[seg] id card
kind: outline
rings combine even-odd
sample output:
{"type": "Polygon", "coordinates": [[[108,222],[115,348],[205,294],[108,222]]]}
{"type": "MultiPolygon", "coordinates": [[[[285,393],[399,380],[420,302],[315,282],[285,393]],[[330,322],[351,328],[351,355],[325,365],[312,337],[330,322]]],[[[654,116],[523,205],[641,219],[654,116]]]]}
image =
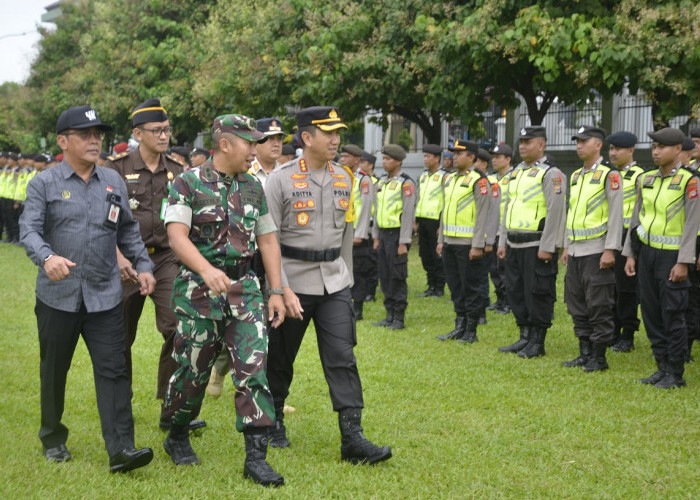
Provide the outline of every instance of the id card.
{"type": "Polygon", "coordinates": [[[104,224],[115,229],[118,224],[121,213],[122,208],[120,204],[121,198],[119,195],[114,194],[110,192],[107,196],[107,200],[109,207],[104,224]]]}
{"type": "Polygon", "coordinates": [[[164,198],[162,201],[160,212],[160,219],[164,221],[165,219],[168,203],[168,199],[164,198]]]}

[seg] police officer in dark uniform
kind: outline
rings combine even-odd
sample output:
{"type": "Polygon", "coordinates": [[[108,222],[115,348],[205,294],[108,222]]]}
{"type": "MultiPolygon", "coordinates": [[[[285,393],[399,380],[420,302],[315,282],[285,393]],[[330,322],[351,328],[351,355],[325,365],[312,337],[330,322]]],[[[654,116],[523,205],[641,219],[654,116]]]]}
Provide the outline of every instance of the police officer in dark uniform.
{"type": "Polygon", "coordinates": [[[386,173],[380,180],[377,187],[376,223],[373,229],[374,248],[378,250],[379,276],[380,284],[384,295],[385,319],[373,325],[393,329],[405,329],[404,321],[407,299],[408,252],[410,247],[416,202],[416,194],[415,183],[408,175],[401,171],[401,164],[406,156],[405,150],[398,144],[388,144],[383,149],[383,166],[386,173]]]}
{"type": "MultiPolygon", "coordinates": [[[[489,181],[493,187],[495,184],[499,194],[498,221],[500,227],[501,215],[507,201],[507,185],[512,169],[511,163],[513,154],[513,150],[507,143],[498,144],[491,150],[494,173],[488,176],[489,181]]],[[[489,272],[495,291],[497,301],[489,306],[486,310],[493,310],[498,313],[505,314],[510,313],[510,308],[507,297],[505,283],[505,261],[498,258],[495,251],[491,253],[490,258],[489,272]]]]}
{"type": "Polygon", "coordinates": [[[622,220],[622,184],[619,172],[604,161],[600,153],[607,133],[603,128],[585,125],[580,127],[572,139],[577,141],[577,152],[584,165],[573,173],[570,182],[565,248],[562,255],[562,261],[567,267],[565,286],[566,304],[574,324],[574,332],[579,342],[579,357],[561,364],[567,367],[581,367],[587,372],[607,370],[606,348],[614,342],[615,318],[615,252],[621,250],[622,220]]]}
{"type": "MultiPolygon", "coordinates": [[[[367,272],[367,282],[366,284],[367,294],[364,299],[364,302],[371,302],[375,301],[376,290],[378,285],[378,271],[377,252],[371,244],[368,249],[367,272]]],[[[376,217],[376,187],[379,180],[374,171],[377,157],[363,150],[360,163],[360,169],[364,172],[368,173],[374,186],[375,194],[375,199],[374,206],[370,223],[370,228],[374,226],[376,217]]]]}
{"type": "Polygon", "coordinates": [[[688,279],[688,267],[696,264],[696,242],[700,218],[700,205],[698,201],[698,178],[696,173],[680,165],[678,159],[684,135],[679,129],[665,128],[648,134],[653,141],[652,154],[654,162],[659,168],[640,175],[638,179],[636,202],[623,252],[627,259],[625,271],[629,276],[638,275],[640,301],[642,316],[658,369],[649,377],[639,380],[645,384],[653,384],[659,388],[672,388],[685,386],[684,374],[684,361],[687,350],[687,338],[685,315],[688,304],[688,290],[691,285],[688,279]]]}
{"type": "Polygon", "coordinates": [[[361,423],[363,403],[362,388],[353,349],[356,343],[355,322],[352,311],[350,287],[352,283],[353,202],[352,197],[353,175],[350,170],[332,161],[340,142],[339,129],[347,128],[335,107],[315,106],[297,112],[298,133],[303,145],[303,155],[270,174],[265,187],[269,210],[277,227],[282,256],[282,282],[287,318],[281,327],[270,330],[268,378],[274,401],[276,423],[271,435],[270,446],[283,448],[289,446],[285,428],[283,408],[293,377],[295,359],[310,321],[314,321],[319,353],[334,409],[338,414],[341,437],[341,459],[353,463],[374,463],[391,458],[391,448],[374,445],[363,436],[361,423]]]}
{"type": "MultiPolygon", "coordinates": [[[[616,312],[615,323],[616,343],[610,348],[617,352],[630,352],[634,347],[634,334],[639,329],[637,281],[636,276],[628,276],[624,271],[626,259],[620,252],[616,252],[615,274],[616,278],[616,312]]],[[[644,172],[643,168],[637,165],[633,157],[637,138],[632,132],[621,131],[608,136],[606,139],[609,144],[609,155],[610,161],[620,172],[623,191],[623,226],[622,243],[626,238],[635,202],[636,194],[636,184],[638,176],[644,172]]]]}
{"type": "Polygon", "coordinates": [[[418,200],[416,208],[416,223],[419,242],[419,253],[423,267],[427,275],[428,288],[417,296],[421,297],[427,297],[431,296],[440,297],[444,295],[445,278],[442,260],[436,253],[438,228],[444,200],[442,186],[445,171],[440,168],[442,149],[438,144],[424,144],[423,149],[423,158],[426,169],[420,175],[417,188],[418,194],[418,200]]]}
{"type": "Polygon", "coordinates": [[[557,248],[562,247],[565,222],[566,179],[559,169],[548,164],[544,151],[546,144],[546,129],[542,126],[523,127],[520,132],[519,153],[523,160],[514,170],[508,183],[508,203],[505,209],[500,231],[498,257],[506,259],[506,288],[511,307],[520,331],[520,340],[499,350],[503,352],[517,352],[520,357],[529,358],[545,355],[544,346],[547,330],[551,325],[556,298],[557,248]]]}
{"type": "MultiPolygon", "coordinates": [[[[156,288],[151,297],[155,306],[156,325],[163,338],[158,366],[157,399],[164,399],[170,378],[178,366],[172,356],[177,320],[170,306],[170,298],[174,279],[179,270],[179,260],[170,247],[164,221],[169,187],[174,179],[183,171],[182,164],[170,155],[165,154],[170,142],[171,128],[168,116],[159,99],[154,98],[137,105],[132,111],[133,135],[139,143],[139,148],[108,158],[105,166],[117,171],[125,181],[129,195],[128,203],[139,225],[141,235],[154,266],[154,275],[157,281],[156,288]]],[[[135,340],[138,324],[146,298],[139,293],[139,288],[135,283],[135,271],[130,262],[118,253],[119,267],[123,283],[123,302],[126,330],[126,357],[129,376],[133,380],[131,348],[135,340]]],[[[203,427],[206,423],[195,419],[192,428],[203,427]]],[[[161,427],[167,429],[168,423],[161,420],[161,427]]]]}

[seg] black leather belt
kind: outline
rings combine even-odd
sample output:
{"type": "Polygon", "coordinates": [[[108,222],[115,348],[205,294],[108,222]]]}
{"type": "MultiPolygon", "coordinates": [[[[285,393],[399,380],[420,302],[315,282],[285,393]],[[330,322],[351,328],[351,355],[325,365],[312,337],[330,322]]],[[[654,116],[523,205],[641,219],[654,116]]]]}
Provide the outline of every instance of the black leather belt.
{"type": "Polygon", "coordinates": [[[512,243],[526,243],[538,241],[542,238],[542,232],[539,231],[535,232],[507,232],[507,239],[512,243]]]}
{"type": "Polygon", "coordinates": [[[281,252],[282,256],[299,260],[314,262],[330,262],[335,260],[341,255],[341,247],[322,250],[316,250],[302,249],[281,244],[281,252]]]}
{"type": "Polygon", "coordinates": [[[251,259],[247,259],[239,261],[236,265],[226,266],[222,269],[230,279],[235,280],[239,280],[247,274],[252,268],[252,263],[251,259]]]}

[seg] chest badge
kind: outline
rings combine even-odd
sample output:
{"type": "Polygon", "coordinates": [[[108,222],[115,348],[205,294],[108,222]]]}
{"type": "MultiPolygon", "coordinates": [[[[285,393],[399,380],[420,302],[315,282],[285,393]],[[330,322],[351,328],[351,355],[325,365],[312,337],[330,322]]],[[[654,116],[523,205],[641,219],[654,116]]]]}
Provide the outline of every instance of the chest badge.
{"type": "Polygon", "coordinates": [[[66,191],[68,190],[64,191],[63,191],[61,196],[62,196],[63,199],[70,199],[71,195],[70,191],[66,191]]]}
{"type": "Polygon", "coordinates": [[[309,221],[309,217],[307,213],[305,212],[301,212],[297,214],[296,218],[299,225],[303,226],[307,225],[309,221]]]}
{"type": "Polygon", "coordinates": [[[139,201],[134,198],[130,198],[128,201],[129,201],[129,206],[131,210],[135,210],[139,207],[140,203],[139,201]]]}

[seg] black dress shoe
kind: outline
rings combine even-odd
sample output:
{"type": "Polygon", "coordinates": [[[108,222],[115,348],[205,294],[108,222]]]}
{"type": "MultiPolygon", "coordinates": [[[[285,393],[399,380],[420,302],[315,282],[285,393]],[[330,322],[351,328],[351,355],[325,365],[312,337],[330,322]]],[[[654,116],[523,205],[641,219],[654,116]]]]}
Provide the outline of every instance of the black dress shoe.
{"type": "Polygon", "coordinates": [[[363,303],[364,302],[374,302],[375,300],[375,296],[371,295],[367,295],[364,299],[363,303]]]}
{"type": "MultiPolygon", "coordinates": [[[[189,430],[192,431],[202,428],[206,427],[207,425],[206,421],[202,419],[194,419],[189,424],[189,430]]],[[[166,431],[170,430],[171,426],[171,422],[169,420],[165,420],[161,419],[159,425],[161,430],[165,430],[166,431]]]]}
{"type": "Polygon", "coordinates": [[[43,452],[46,459],[51,462],[66,462],[71,460],[71,455],[64,444],[57,445],[59,446],[48,448],[44,448],[43,452]]]}
{"type": "Polygon", "coordinates": [[[153,452],[151,448],[144,448],[138,449],[130,448],[126,448],[110,458],[110,472],[113,473],[119,472],[121,473],[130,471],[144,466],[149,464],[153,457],[153,452]]]}

